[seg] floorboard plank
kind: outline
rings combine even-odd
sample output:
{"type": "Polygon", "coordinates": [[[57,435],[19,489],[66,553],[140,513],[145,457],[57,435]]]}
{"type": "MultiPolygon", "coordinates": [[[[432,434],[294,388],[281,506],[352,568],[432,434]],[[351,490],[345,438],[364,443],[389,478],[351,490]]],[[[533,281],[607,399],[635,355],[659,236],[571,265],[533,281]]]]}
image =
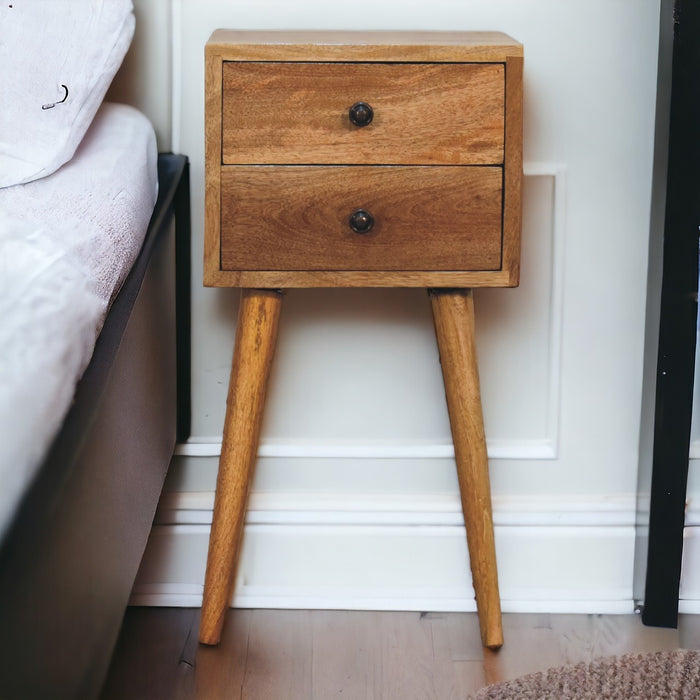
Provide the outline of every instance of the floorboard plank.
{"type": "Polygon", "coordinates": [[[100,700],[148,699],[175,698],[175,686],[181,673],[180,663],[197,610],[159,608],[149,610],[148,614],[134,614],[128,611],[124,621],[103,692],[100,700]]]}
{"type": "Polygon", "coordinates": [[[474,626],[474,621],[467,616],[453,613],[424,614],[423,619],[430,620],[433,646],[433,671],[437,697],[446,700],[461,700],[467,692],[473,692],[485,684],[483,649],[481,645],[479,629],[474,626]]]}
{"type": "Polygon", "coordinates": [[[391,700],[397,698],[408,700],[426,700],[436,698],[433,670],[433,650],[430,623],[417,613],[406,613],[398,615],[383,612],[378,618],[377,633],[375,645],[375,665],[373,677],[372,697],[378,700],[391,700]]]}
{"type": "MultiPolygon", "coordinates": [[[[238,699],[244,697],[243,693],[249,657],[249,641],[254,612],[250,610],[237,610],[228,610],[227,618],[222,633],[220,644],[216,646],[209,646],[195,643],[192,670],[194,677],[194,684],[187,678],[182,690],[182,700],[189,700],[193,698],[210,699],[225,698],[238,699]],[[194,688],[194,695],[187,696],[186,691],[192,692],[194,688]]],[[[193,640],[198,640],[198,613],[196,627],[192,636],[193,640]]]]}
{"type": "Polygon", "coordinates": [[[640,621],[638,616],[606,616],[599,615],[593,616],[595,630],[592,656],[597,657],[631,653],[641,653],[676,649],[680,647],[680,639],[678,630],[665,628],[645,627],[643,635],[639,633],[639,627],[640,621]]]}
{"type": "Polygon", "coordinates": [[[504,615],[504,636],[507,641],[501,650],[495,654],[485,651],[485,660],[486,680],[489,684],[511,679],[530,673],[561,665],[590,659],[592,625],[587,615],[544,616],[537,614],[521,614],[519,615],[504,615]]]}
{"type": "Polygon", "coordinates": [[[248,643],[246,664],[241,697],[247,700],[276,700],[282,698],[311,698],[312,637],[311,630],[311,611],[275,610],[259,610],[252,616],[248,643]]]}
{"type": "Polygon", "coordinates": [[[313,655],[312,672],[313,696],[320,698],[351,700],[364,700],[372,697],[367,690],[374,687],[374,666],[373,657],[375,640],[372,619],[373,613],[359,612],[355,613],[328,611],[314,611],[312,615],[313,655]]]}

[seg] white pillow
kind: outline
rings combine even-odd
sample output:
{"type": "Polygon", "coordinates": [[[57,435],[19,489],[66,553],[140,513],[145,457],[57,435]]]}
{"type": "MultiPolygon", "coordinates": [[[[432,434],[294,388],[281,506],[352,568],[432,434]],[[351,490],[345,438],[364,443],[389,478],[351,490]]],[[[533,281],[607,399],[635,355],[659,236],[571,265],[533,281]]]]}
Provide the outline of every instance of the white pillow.
{"type": "Polygon", "coordinates": [[[127,51],[133,36],[135,20],[131,0],[9,0],[0,5],[0,188],[20,184],[49,175],[70,159],[79,145],[127,51]]]}

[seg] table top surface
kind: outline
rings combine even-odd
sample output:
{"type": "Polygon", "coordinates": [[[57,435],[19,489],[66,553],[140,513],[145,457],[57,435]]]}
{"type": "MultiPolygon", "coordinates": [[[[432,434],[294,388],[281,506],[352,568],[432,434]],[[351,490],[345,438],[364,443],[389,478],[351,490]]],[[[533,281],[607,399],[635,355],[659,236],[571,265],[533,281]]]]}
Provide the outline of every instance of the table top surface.
{"type": "Polygon", "coordinates": [[[365,30],[357,31],[337,30],[262,31],[218,29],[211,36],[207,44],[207,53],[211,56],[220,54],[223,60],[352,60],[356,58],[360,60],[421,61],[504,61],[511,57],[523,57],[523,45],[503,32],[479,31],[399,31],[365,30]]]}

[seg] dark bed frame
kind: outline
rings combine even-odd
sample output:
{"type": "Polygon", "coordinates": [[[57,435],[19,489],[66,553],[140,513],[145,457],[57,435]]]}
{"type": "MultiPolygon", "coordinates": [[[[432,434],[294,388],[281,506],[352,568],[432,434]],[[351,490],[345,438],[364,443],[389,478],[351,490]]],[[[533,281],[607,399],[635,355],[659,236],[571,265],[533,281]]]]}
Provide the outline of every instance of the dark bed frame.
{"type": "Polygon", "coordinates": [[[79,384],[68,416],[0,547],[0,696],[1,700],[64,699],[89,700],[100,693],[131,590],[144,551],[174,445],[188,436],[190,415],[190,231],[189,164],[185,156],[163,154],[158,159],[159,196],[140,255],[113,304],[96,345],[93,357],[79,384]]]}

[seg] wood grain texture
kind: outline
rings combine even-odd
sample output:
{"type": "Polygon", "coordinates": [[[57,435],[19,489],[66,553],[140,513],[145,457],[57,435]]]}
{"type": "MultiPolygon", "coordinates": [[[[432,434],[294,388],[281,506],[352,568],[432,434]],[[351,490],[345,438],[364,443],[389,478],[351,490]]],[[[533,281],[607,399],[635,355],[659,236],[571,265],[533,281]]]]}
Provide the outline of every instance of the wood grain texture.
{"type": "Polygon", "coordinates": [[[562,665],[590,661],[597,656],[700,647],[700,616],[681,616],[679,630],[644,627],[639,616],[504,614],[503,623],[509,644],[495,654],[480,645],[476,613],[415,613],[383,612],[232,610],[219,647],[195,646],[198,610],[130,607],[101,700],[141,699],[156,700],[263,700],[267,698],[297,700],[341,698],[345,700],[459,700],[485,685],[562,665]],[[267,692],[281,687],[283,692],[275,696],[267,692]]]}
{"type": "Polygon", "coordinates": [[[503,242],[503,270],[509,274],[509,286],[515,286],[519,283],[522,217],[523,141],[523,60],[521,55],[507,58],[506,67],[506,135],[504,177],[503,242]]]}
{"type": "MultiPolygon", "coordinates": [[[[206,47],[206,178],[204,284],[208,286],[264,287],[268,288],[349,286],[496,287],[517,286],[519,279],[522,161],[522,46],[505,34],[488,32],[267,32],[217,30],[206,47]],[[313,164],[313,148],[320,148],[324,159],[332,149],[351,154],[349,138],[366,139],[366,144],[354,152],[353,164],[365,159],[386,164],[411,161],[406,152],[431,158],[430,163],[447,164],[455,162],[455,149],[440,142],[450,129],[439,125],[436,144],[416,135],[415,126],[436,119],[441,124],[444,109],[435,107],[449,93],[448,106],[463,93],[444,84],[453,82],[453,72],[476,71],[473,75],[497,75],[503,90],[502,72],[505,65],[505,111],[497,118],[505,123],[505,144],[500,147],[499,163],[504,160],[501,269],[478,270],[446,267],[434,270],[427,264],[401,270],[395,264],[383,269],[348,269],[347,265],[330,265],[323,269],[310,269],[302,262],[297,269],[228,269],[222,264],[221,227],[222,130],[232,152],[236,150],[239,133],[264,135],[253,148],[262,161],[281,150],[290,159],[313,164]],[[410,108],[415,81],[423,84],[424,119],[407,118],[402,140],[385,148],[377,137],[386,133],[386,114],[380,109],[371,125],[352,131],[346,116],[347,105],[328,122],[304,131],[298,120],[314,112],[305,106],[325,97],[314,90],[313,62],[322,62],[338,92],[336,71],[358,72],[351,91],[344,98],[348,103],[351,93],[365,85],[377,90],[378,99],[383,99],[378,89],[382,84],[391,102],[410,108]],[[228,126],[222,122],[224,66],[230,72],[253,70],[235,89],[243,98],[231,103],[228,126]],[[405,70],[402,89],[393,89],[391,80],[371,76],[373,71],[405,70]],[[264,109],[250,110],[246,105],[253,91],[267,91],[272,82],[278,87],[264,98],[264,109]],[[249,62],[289,62],[281,74],[262,75],[266,70],[249,62]],[[285,123],[298,119],[289,132],[280,122],[274,107],[287,103],[285,123]],[[433,90],[432,81],[419,78],[433,73],[452,77],[433,90]],[[337,127],[337,133],[331,137],[328,129],[337,127]],[[320,134],[322,144],[314,145],[320,134]]],[[[469,129],[469,113],[458,113],[453,129],[458,141],[469,129]]],[[[504,98],[491,85],[486,103],[504,98]]],[[[481,147],[474,138],[469,150],[477,159],[481,147]]],[[[322,119],[329,119],[328,106],[322,119]]],[[[308,203],[311,210],[318,200],[308,203]]],[[[488,117],[490,107],[481,115],[488,117]]]]}
{"type": "Polygon", "coordinates": [[[430,295],[443,375],[465,522],[473,581],[483,643],[487,648],[496,649],[503,645],[501,618],[487,453],[481,405],[475,337],[473,297],[471,290],[432,290],[430,295]]]}
{"type": "Polygon", "coordinates": [[[204,208],[205,212],[204,251],[204,285],[216,285],[216,274],[220,267],[220,177],[221,155],[221,125],[222,63],[219,57],[207,50],[205,60],[205,195],[204,208]]]}
{"type": "Polygon", "coordinates": [[[229,166],[222,170],[221,219],[221,259],[223,269],[242,270],[499,270],[501,266],[502,170],[497,167],[406,167],[229,166]],[[350,215],[359,208],[369,211],[374,216],[374,227],[365,234],[354,233],[349,224],[350,215]]]}
{"type": "Polygon", "coordinates": [[[498,32],[440,31],[246,31],[222,29],[214,31],[207,45],[207,51],[226,60],[255,61],[363,61],[450,62],[503,62],[507,56],[522,56],[522,45],[505,34],[498,32]]]}
{"type": "Polygon", "coordinates": [[[499,63],[478,64],[227,62],[223,64],[222,142],[222,163],[227,164],[435,164],[484,165],[502,164],[504,137],[504,65],[499,63]],[[374,117],[368,126],[356,127],[349,119],[348,109],[359,100],[372,106],[374,117]]]}
{"type": "Polygon", "coordinates": [[[276,341],[282,298],[281,293],[270,290],[255,290],[245,289],[242,293],[227,402],[227,406],[206,572],[199,641],[206,644],[218,644],[225,616],[232,596],[249,490],[255,463],[268,378],[276,341]]]}
{"type": "Polygon", "coordinates": [[[506,271],[422,271],[349,271],[245,271],[209,270],[205,283],[209,286],[234,287],[289,288],[380,287],[461,287],[465,288],[482,287],[490,287],[495,288],[513,286],[510,274],[506,271]]]}

